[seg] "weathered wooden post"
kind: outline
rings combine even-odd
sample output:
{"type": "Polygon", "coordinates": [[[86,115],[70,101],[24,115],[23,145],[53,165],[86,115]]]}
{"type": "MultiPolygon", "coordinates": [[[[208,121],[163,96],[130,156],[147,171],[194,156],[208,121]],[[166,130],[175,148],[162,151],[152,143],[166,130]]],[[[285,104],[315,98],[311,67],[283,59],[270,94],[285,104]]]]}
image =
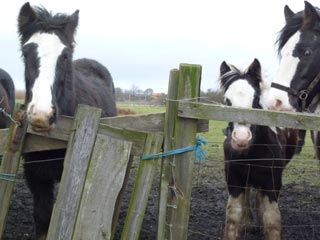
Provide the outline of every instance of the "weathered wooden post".
{"type": "Polygon", "coordinates": [[[14,181],[19,168],[20,158],[24,140],[26,129],[26,124],[22,106],[17,104],[16,109],[14,116],[14,118],[18,120],[20,125],[15,124],[17,123],[12,123],[9,130],[6,146],[4,151],[3,160],[0,169],[0,173],[4,174],[8,174],[8,176],[13,176],[11,181],[0,180],[0,240],[4,230],[11,197],[13,189],[15,183],[14,181]]]}
{"type": "Polygon", "coordinates": [[[51,220],[47,239],[52,240],[65,240],[72,239],[72,236],[80,203],[81,196],[84,185],[85,177],[95,141],[101,114],[101,109],[91,107],[83,105],[79,105],[77,111],[74,121],[72,130],[69,141],[66,155],[64,163],[64,169],[60,185],[56,203],[54,207],[53,214],[51,220]]]}
{"type": "MultiPolygon", "coordinates": [[[[162,240],[166,238],[167,222],[167,214],[168,194],[168,190],[170,179],[170,165],[171,157],[169,156],[162,159],[160,181],[160,185],[158,221],[157,228],[157,239],[162,240]]],[[[164,152],[168,151],[173,149],[174,125],[175,119],[178,113],[178,101],[166,101],[166,109],[164,131],[164,152]]],[[[170,71],[169,83],[168,88],[168,99],[176,100],[177,98],[179,75],[179,70],[174,69],[170,71]]]]}
{"type": "MultiPolygon", "coordinates": [[[[126,240],[138,240],[141,229],[144,216],[149,196],[157,167],[159,166],[159,158],[147,160],[140,160],[138,170],[136,177],[134,186],[131,197],[123,231],[122,232],[121,239],[126,240]]],[[[160,153],[163,141],[163,135],[159,133],[148,133],[145,145],[144,155],[160,153]]]]}
{"type": "MultiPolygon", "coordinates": [[[[168,182],[167,178],[170,174],[170,179],[168,209],[168,218],[167,222],[169,239],[187,239],[191,197],[194,162],[194,152],[186,152],[186,153],[175,155],[172,159],[168,168],[168,159],[163,162],[162,172],[161,195],[160,204],[164,205],[164,199],[166,199],[165,189],[168,182]]],[[[166,108],[170,108],[170,114],[174,114],[174,117],[167,115],[165,124],[174,119],[173,126],[169,126],[165,127],[165,145],[167,150],[177,149],[195,145],[196,141],[197,123],[197,119],[184,119],[178,117],[178,113],[177,104],[172,103],[166,108]]],[[[174,84],[177,93],[173,92],[170,101],[197,101],[197,97],[199,97],[201,76],[201,66],[197,65],[181,64],[179,68],[179,73],[172,72],[170,84],[174,84]],[[178,82],[176,79],[178,76],[178,82]]],[[[167,213],[161,208],[159,215],[158,239],[165,239],[163,219],[167,213]]]]}

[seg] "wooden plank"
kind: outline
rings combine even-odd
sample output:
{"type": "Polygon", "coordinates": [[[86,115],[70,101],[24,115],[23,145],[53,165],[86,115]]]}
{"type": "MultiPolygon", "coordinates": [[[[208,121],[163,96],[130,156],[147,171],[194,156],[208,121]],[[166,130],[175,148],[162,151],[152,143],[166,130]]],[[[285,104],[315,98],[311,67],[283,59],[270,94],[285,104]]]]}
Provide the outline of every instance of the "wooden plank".
{"type": "MultiPolygon", "coordinates": [[[[28,152],[51,150],[66,148],[67,144],[70,134],[73,122],[73,118],[66,116],[60,116],[56,125],[54,129],[47,133],[39,132],[34,132],[30,126],[28,127],[25,145],[23,149],[23,153],[28,152]],[[64,140],[65,144],[62,144],[64,140]]],[[[111,127],[121,129],[126,129],[137,132],[139,131],[148,132],[163,132],[164,126],[164,113],[157,113],[153,114],[135,115],[125,116],[121,116],[106,118],[101,118],[100,123],[104,125],[108,125],[111,127]]],[[[209,124],[207,120],[200,119],[198,122],[198,132],[207,132],[209,124]]],[[[1,143],[2,139],[1,136],[6,137],[6,130],[0,130],[0,155],[3,151],[1,148],[2,144],[1,143]]],[[[137,145],[134,144],[133,151],[136,155],[141,155],[144,149],[137,151],[137,145]]]]}
{"type": "Polygon", "coordinates": [[[132,144],[129,142],[112,138],[101,133],[98,133],[86,179],[75,229],[72,239],[77,240],[81,239],[85,240],[89,240],[93,239],[98,240],[110,239],[112,235],[112,222],[118,196],[123,184],[128,163],[132,144]]]}
{"type": "Polygon", "coordinates": [[[58,119],[57,123],[53,129],[49,132],[37,132],[33,131],[31,126],[28,127],[27,132],[30,134],[41,136],[43,136],[47,138],[57,139],[59,140],[68,141],[70,136],[70,134],[73,124],[73,118],[71,117],[66,116],[62,116],[58,119]]]}
{"type": "Polygon", "coordinates": [[[25,153],[38,151],[53,150],[62,149],[66,149],[67,147],[68,142],[66,141],[56,139],[39,135],[30,134],[26,134],[25,141],[22,152],[25,153]]]}
{"type": "Polygon", "coordinates": [[[102,118],[100,122],[100,123],[108,125],[115,127],[121,128],[138,130],[146,132],[163,132],[163,128],[164,124],[163,125],[164,117],[164,113],[154,113],[152,114],[141,114],[133,115],[119,116],[107,118],[102,118]]]}
{"type": "MultiPolygon", "coordinates": [[[[160,163],[159,158],[149,160],[142,160],[140,161],[132,193],[124,226],[121,237],[121,239],[126,240],[138,240],[141,229],[144,216],[148,201],[149,196],[154,178],[156,170],[160,163]]],[[[144,155],[159,153],[161,149],[163,141],[163,135],[154,133],[149,133],[146,142],[145,146],[144,155]]]]}
{"type": "MultiPolygon", "coordinates": [[[[172,182],[175,182],[175,189],[176,194],[172,194],[172,200],[170,204],[176,205],[176,208],[170,208],[171,215],[168,223],[171,229],[170,231],[172,239],[177,239],[182,240],[187,239],[188,233],[188,228],[190,212],[190,207],[192,187],[194,163],[194,152],[188,152],[186,153],[175,155],[175,164],[173,177],[175,178],[172,182]]],[[[178,99],[193,99],[199,97],[201,74],[201,65],[196,65],[180,64],[179,72],[178,99]]],[[[175,121],[174,138],[174,149],[195,145],[197,128],[197,121],[194,119],[189,119],[176,117],[175,121]]]]}
{"type": "MultiPolygon", "coordinates": [[[[171,174],[170,173],[170,165],[171,157],[163,157],[161,165],[160,183],[159,204],[158,213],[157,236],[157,240],[162,240],[167,239],[167,210],[169,187],[171,174]]],[[[166,101],[166,110],[164,130],[164,152],[169,151],[173,149],[174,125],[178,110],[178,101],[166,101]]],[[[179,71],[176,69],[172,69],[170,73],[168,89],[168,99],[177,99],[178,88],[177,87],[179,79],[179,71]]]]}
{"type": "MultiPolygon", "coordinates": [[[[7,142],[7,139],[9,135],[9,129],[0,129],[0,155],[3,155],[5,151],[5,147],[7,142]]],[[[1,165],[1,161],[0,163],[1,165]]]]}
{"type": "Polygon", "coordinates": [[[73,126],[74,131],[71,133],[64,164],[64,168],[58,194],[56,203],[53,210],[53,214],[51,220],[47,239],[52,240],[67,240],[72,239],[73,232],[82,192],[84,184],[84,181],[97,133],[101,114],[101,109],[91,107],[82,105],[78,105],[78,110],[77,110],[73,126]]]}
{"type": "Polygon", "coordinates": [[[143,153],[145,143],[147,136],[147,132],[137,131],[136,130],[119,128],[108,126],[109,125],[100,124],[99,131],[104,134],[111,137],[121,140],[128,141],[132,142],[132,145],[131,154],[137,156],[141,156],[143,153]]]}
{"type": "Polygon", "coordinates": [[[308,113],[286,112],[274,111],[258,109],[254,109],[236,108],[223,105],[210,104],[190,102],[179,102],[179,116],[185,118],[215,120],[229,121],[234,122],[249,123],[270,126],[275,126],[300,129],[320,130],[320,116],[315,114],[308,113]]]}
{"type": "MultiPolygon", "coordinates": [[[[13,122],[10,127],[4,153],[2,163],[0,169],[0,173],[12,174],[12,176],[16,176],[18,169],[20,161],[21,152],[24,140],[26,129],[26,123],[25,119],[23,115],[23,108],[20,104],[15,107],[14,119],[21,119],[21,124],[18,128],[13,122]]],[[[15,182],[13,181],[17,178],[13,177],[5,177],[13,180],[11,181],[0,180],[0,239],[2,239],[1,235],[2,236],[4,229],[9,206],[12,193],[15,182]]]]}
{"type": "MultiPolygon", "coordinates": [[[[127,129],[132,129],[140,131],[151,132],[162,132],[164,131],[164,127],[165,113],[155,113],[151,114],[143,114],[135,115],[121,116],[106,118],[102,118],[100,122],[100,123],[108,125],[115,127],[127,129]]],[[[209,125],[207,120],[205,120],[199,119],[198,124],[198,132],[206,132],[208,131],[208,127],[209,125]]]]}
{"type": "Polygon", "coordinates": [[[121,210],[122,200],[123,195],[124,197],[126,187],[130,177],[131,168],[134,160],[134,156],[132,155],[130,155],[129,161],[127,167],[124,180],[123,185],[120,191],[116,201],[114,215],[113,213],[112,228],[112,234],[111,239],[113,239],[115,234],[118,221],[121,210]]]}

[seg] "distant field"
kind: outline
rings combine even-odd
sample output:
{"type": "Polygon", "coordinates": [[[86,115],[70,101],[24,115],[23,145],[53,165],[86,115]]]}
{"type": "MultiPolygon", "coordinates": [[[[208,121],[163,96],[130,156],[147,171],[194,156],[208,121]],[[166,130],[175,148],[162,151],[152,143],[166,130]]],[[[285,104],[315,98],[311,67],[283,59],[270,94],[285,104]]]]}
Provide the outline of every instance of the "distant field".
{"type": "MultiPolygon", "coordinates": [[[[283,183],[286,184],[296,182],[304,182],[309,184],[312,186],[320,186],[320,168],[319,161],[314,158],[313,146],[311,141],[309,131],[306,137],[306,143],[300,155],[296,155],[292,161],[287,166],[284,174],[283,183]]],[[[207,153],[206,160],[209,165],[213,164],[215,166],[210,168],[211,174],[217,174],[223,176],[223,142],[225,137],[222,131],[227,125],[226,122],[210,120],[209,123],[209,132],[201,134],[209,143],[205,148],[207,153]]],[[[138,114],[148,113],[163,112],[165,111],[165,107],[159,106],[137,105],[133,104],[125,104],[117,103],[117,108],[125,108],[130,109],[134,111],[138,114]]]]}

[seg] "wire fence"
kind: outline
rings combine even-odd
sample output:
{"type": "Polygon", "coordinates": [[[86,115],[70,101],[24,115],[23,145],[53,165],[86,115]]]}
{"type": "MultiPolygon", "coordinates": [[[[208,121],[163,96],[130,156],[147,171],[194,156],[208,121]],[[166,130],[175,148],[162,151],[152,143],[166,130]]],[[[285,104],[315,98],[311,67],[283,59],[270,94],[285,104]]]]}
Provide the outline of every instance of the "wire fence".
{"type": "MultiPolygon", "coordinates": [[[[283,186],[280,192],[280,196],[278,201],[281,214],[282,230],[282,239],[286,240],[303,239],[320,239],[320,161],[314,158],[314,151],[311,141],[308,140],[301,153],[293,158],[285,168],[283,174],[283,186]]],[[[190,222],[189,227],[189,239],[223,239],[223,235],[225,222],[225,213],[228,196],[226,180],[224,169],[223,142],[216,142],[210,141],[207,147],[207,157],[205,162],[196,163],[194,174],[194,183],[192,196],[190,222]]],[[[250,201],[250,206],[253,217],[253,221],[245,227],[241,239],[251,240],[264,239],[263,232],[256,215],[255,197],[257,190],[251,188],[250,201]]],[[[242,160],[233,159],[229,161],[234,164],[245,165],[246,163],[242,160]]],[[[261,165],[261,162],[256,165],[263,168],[270,168],[269,165],[261,165]]],[[[261,161],[261,159],[250,159],[250,161],[261,161]]],[[[275,161],[288,161],[285,159],[278,159],[275,161]]],[[[232,186],[242,188],[242,186],[232,186]]]]}

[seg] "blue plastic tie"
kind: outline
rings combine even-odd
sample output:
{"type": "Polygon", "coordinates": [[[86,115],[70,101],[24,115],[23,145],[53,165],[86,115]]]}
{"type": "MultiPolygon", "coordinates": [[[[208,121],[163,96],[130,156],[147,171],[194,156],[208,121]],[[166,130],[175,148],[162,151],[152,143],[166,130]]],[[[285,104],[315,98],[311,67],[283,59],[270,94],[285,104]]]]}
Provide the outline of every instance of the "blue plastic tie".
{"type": "Polygon", "coordinates": [[[196,139],[196,145],[172,150],[165,152],[155,154],[145,155],[141,157],[141,160],[148,160],[158,158],[175,155],[191,151],[195,151],[195,161],[197,162],[205,160],[205,151],[201,146],[202,144],[207,145],[207,141],[203,138],[199,136],[197,136],[196,139]]]}

